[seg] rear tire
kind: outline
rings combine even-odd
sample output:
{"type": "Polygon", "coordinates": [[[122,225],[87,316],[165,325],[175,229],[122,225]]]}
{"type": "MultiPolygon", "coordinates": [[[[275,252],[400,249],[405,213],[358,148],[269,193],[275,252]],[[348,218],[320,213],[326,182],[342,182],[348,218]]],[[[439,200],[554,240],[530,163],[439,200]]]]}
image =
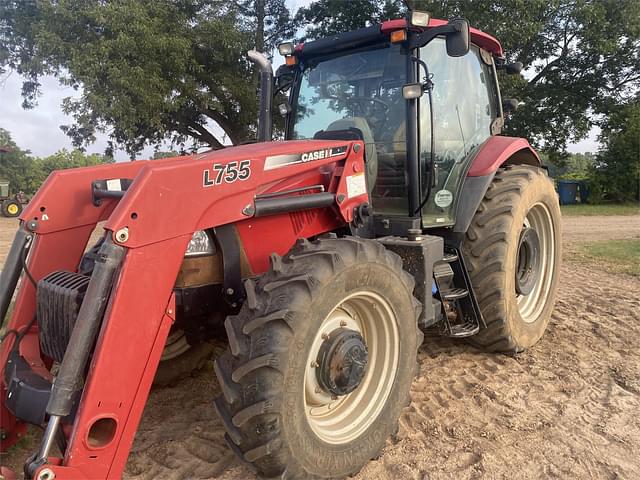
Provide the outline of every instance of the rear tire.
{"type": "Polygon", "coordinates": [[[471,282],[487,327],[472,338],[472,342],[493,351],[518,352],[534,345],[542,336],[549,322],[555,303],[561,259],[561,216],[557,196],[551,181],[542,169],[525,165],[502,167],[497,173],[477,211],[467,232],[463,245],[463,254],[471,278],[471,282]],[[535,241],[525,240],[533,236],[535,241]]]}
{"type": "Polygon", "coordinates": [[[423,336],[416,325],[421,304],[412,296],[414,279],[402,269],[400,258],[375,241],[354,238],[334,239],[328,238],[311,242],[300,240],[285,257],[272,256],[270,271],[255,280],[246,280],[247,299],[238,315],[226,319],[230,350],[215,362],[215,370],[223,393],[214,403],[227,432],[227,442],[240,458],[254,465],[262,476],[284,478],[338,478],[358,472],[366,462],[378,455],[387,438],[396,431],[399,414],[409,402],[410,387],[416,372],[416,355],[423,336]],[[352,325],[362,325],[361,332],[368,349],[367,365],[355,389],[349,393],[331,396],[316,380],[321,365],[313,360],[319,341],[321,350],[334,335],[353,332],[352,325]]]}
{"type": "Polygon", "coordinates": [[[2,202],[1,208],[3,216],[10,218],[14,218],[19,216],[22,211],[22,204],[15,199],[7,199],[2,202]]]}

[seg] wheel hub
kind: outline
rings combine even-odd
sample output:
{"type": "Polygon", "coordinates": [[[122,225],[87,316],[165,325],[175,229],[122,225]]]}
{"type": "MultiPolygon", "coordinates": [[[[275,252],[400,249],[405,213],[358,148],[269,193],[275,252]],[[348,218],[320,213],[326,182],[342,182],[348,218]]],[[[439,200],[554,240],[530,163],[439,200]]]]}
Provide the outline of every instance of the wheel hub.
{"type": "Polygon", "coordinates": [[[368,361],[368,350],[363,338],[360,333],[354,330],[341,328],[333,331],[325,339],[320,348],[317,360],[318,368],[316,369],[318,382],[323,389],[332,395],[343,396],[353,392],[360,384],[365,374],[368,361]]]}
{"type": "Polygon", "coordinates": [[[540,240],[538,234],[535,229],[528,227],[524,227],[520,235],[517,257],[517,262],[515,284],[517,293],[521,295],[527,295],[532,292],[537,282],[540,275],[541,266],[540,257],[540,240]]]}

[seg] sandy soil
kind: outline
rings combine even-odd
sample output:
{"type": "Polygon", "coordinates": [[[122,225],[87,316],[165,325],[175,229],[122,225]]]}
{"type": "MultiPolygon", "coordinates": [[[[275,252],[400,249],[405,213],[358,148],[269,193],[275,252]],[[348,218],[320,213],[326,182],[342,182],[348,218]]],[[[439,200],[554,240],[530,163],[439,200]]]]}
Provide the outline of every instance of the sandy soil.
{"type": "MultiPolygon", "coordinates": [[[[548,331],[536,347],[516,356],[486,354],[464,343],[438,338],[426,339],[419,353],[421,371],[412,388],[412,403],[402,417],[398,436],[388,441],[382,456],[366,465],[355,479],[513,478],[640,478],[640,352],[640,278],[601,272],[591,267],[566,263],[563,268],[559,299],[548,331]]],[[[174,386],[154,390],[151,395],[128,462],[125,479],[180,478],[252,479],[256,476],[236,459],[224,442],[221,424],[212,407],[212,400],[219,392],[210,363],[204,370],[174,386]]],[[[564,243],[569,248],[573,242],[638,236],[640,216],[626,217],[566,217],[564,243]]],[[[8,246],[6,220],[0,220],[0,256],[8,246]]],[[[9,457],[6,462],[16,469],[22,459],[9,457]]]]}

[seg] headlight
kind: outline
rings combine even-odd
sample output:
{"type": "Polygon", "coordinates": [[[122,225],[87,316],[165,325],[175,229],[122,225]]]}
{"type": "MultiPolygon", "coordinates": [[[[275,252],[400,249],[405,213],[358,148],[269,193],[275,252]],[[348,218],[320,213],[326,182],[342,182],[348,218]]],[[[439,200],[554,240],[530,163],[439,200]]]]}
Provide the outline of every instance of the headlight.
{"type": "Polygon", "coordinates": [[[188,245],[186,250],[185,257],[201,256],[214,254],[215,252],[213,243],[210,238],[206,231],[196,231],[193,235],[188,245]]]}

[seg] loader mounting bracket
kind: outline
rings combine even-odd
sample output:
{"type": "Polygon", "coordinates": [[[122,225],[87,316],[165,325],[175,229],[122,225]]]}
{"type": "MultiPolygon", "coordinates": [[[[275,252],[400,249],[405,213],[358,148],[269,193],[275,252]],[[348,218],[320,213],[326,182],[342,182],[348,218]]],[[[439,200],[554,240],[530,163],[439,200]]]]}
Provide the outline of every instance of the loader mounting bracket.
{"type": "Polygon", "coordinates": [[[49,400],[52,383],[33,372],[28,364],[15,348],[9,355],[5,370],[5,381],[7,388],[6,406],[17,419],[36,425],[44,423],[46,406],[49,400]]]}
{"type": "Polygon", "coordinates": [[[213,228],[218,244],[222,252],[223,266],[223,289],[224,297],[229,305],[235,310],[245,298],[245,291],[242,282],[240,256],[240,246],[234,225],[228,224],[213,228]]]}

